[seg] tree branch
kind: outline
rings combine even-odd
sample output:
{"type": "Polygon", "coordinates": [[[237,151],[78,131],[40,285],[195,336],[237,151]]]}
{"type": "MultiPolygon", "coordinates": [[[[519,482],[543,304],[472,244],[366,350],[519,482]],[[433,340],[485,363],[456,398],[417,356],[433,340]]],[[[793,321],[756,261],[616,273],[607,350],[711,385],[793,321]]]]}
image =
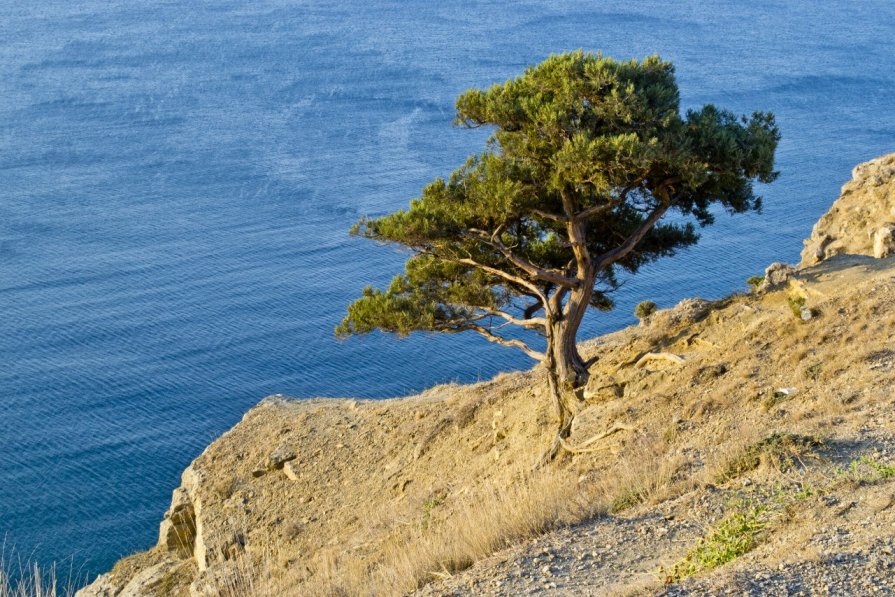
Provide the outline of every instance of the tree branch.
{"type": "Polygon", "coordinates": [[[623,258],[629,254],[663,215],[670,206],[666,204],[662,204],[653,210],[653,211],[647,218],[620,246],[605,253],[599,257],[597,261],[598,265],[597,269],[602,270],[607,266],[623,258]]]}
{"type": "Polygon", "coordinates": [[[533,264],[513,253],[507,246],[502,243],[498,237],[499,228],[495,233],[490,235],[484,231],[476,229],[471,229],[463,234],[468,237],[480,241],[496,249],[502,254],[514,265],[536,279],[560,285],[574,288],[579,285],[579,281],[574,278],[567,277],[558,272],[539,267],[533,264]]]}
{"type": "Polygon", "coordinates": [[[602,270],[628,255],[665,213],[670,208],[670,203],[663,203],[656,207],[653,211],[647,218],[620,246],[605,253],[596,260],[597,264],[597,271],[602,270]]]}
{"type": "Polygon", "coordinates": [[[494,316],[500,317],[512,324],[529,329],[540,327],[546,328],[547,322],[545,318],[526,317],[522,319],[517,318],[503,311],[495,309],[484,309],[484,314],[494,316]]]}
{"type": "Polygon", "coordinates": [[[472,324],[467,324],[443,330],[450,333],[466,331],[475,331],[482,335],[489,341],[504,346],[512,347],[520,349],[530,357],[538,361],[542,361],[547,357],[544,353],[533,350],[524,343],[518,340],[505,338],[494,333],[480,325],[472,324]]]}
{"type": "Polygon", "coordinates": [[[532,214],[545,219],[549,219],[554,221],[564,223],[568,221],[568,218],[564,216],[547,212],[537,209],[533,208],[529,210],[532,214]]]}
{"type": "Polygon", "coordinates": [[[548,300],[536,285],[524,279],[499,269],[481,263],[469,258],[448,257],[437,254],[433,252],[429,253],[440,259],[447,261],[471,266],[501,278],[507,281],[525,288],[545,304],[548,300]]]}
{"type": "Polygon", "coordinates": [[[598,214],[611,209],[623,203],[629,193],[633,190],[643,181],[645,177],[639,177],[625,188],[615,199],[610,199],[607,203],[593,206],[580,212],[575,215],[575,220],[584,220],[598,214]]]}

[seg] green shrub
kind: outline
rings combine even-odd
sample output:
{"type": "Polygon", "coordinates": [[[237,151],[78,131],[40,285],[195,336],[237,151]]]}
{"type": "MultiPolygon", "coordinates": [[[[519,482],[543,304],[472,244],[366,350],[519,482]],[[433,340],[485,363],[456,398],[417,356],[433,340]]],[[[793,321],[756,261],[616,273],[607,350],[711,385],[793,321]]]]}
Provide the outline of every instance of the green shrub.
{"type": "Polygon", "coordinates": [[[642,321],[647,319],[655,313],[657,309],[656,303],[649,301],[642,301],[635,306],[634,313],[635,316],[642,321]]]}
{"type": "Polygon", "coordinates": [[[668,584],[676,582],[699,572],[713,569],[734,560],[757,546],[760,534],[767,524],[762,518],[766,510],[762,505],[746,505],[725,518],[708,537],[701,539],[697,545],[690,550],[684,558],[676,563],[669,569],[663,569],[668,584]]]}
{"type": "Polygon", "coordinates": [[[788,298],[788,303],[793,314],[797,318],[801,319],[802,315],[801,310],[806,303],[806,299],[801,296],[793,295],[788,298]]]}
{"type": "Polygon", "coordinates": [[[823,440],[816,437],[799,435],[783,432],[775,432],[758,442],[749,446],[733,458],[728,461],[718,477],[718,481],[722,483],[736,478],[745,473],[757,468],[764,462],[781,470],[786,470],[792,465],[794,461],[806,455],[813,450],[823,446],[823,440]]]}
{"type": "Polygon", "coordinates": [[[747,278],[746,282],[753,290],[757,290],[759,286],[763,283],[765,278],[763,276],[755,275],[747,278]]]}

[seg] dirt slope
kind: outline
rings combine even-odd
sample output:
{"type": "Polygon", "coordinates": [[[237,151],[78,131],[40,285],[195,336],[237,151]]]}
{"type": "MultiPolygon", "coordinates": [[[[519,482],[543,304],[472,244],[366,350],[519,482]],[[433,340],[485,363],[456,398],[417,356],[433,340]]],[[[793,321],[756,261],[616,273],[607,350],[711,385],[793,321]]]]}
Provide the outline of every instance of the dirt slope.
{"type": "Polygon", "coordinates": [[[124,559],[80,595],[243,595],[404,594],[419,587],[420,594],[633,594],[744,591],[754,594],[860,594],[870,585],[892,593],[895,474],[895,259],[840,255],[800,271],[766,291],[709,303],[695,299],[658,313],[649,322],[582,344],[583,355],[598,357],[570,443],[582,452],[533,473],[532,466],[550,442],[552,425],[543,372],[537,369],[470,386],[440,386],[415,397],[382,401],[266,399],[212,445],[185,471],[154,549],[124,559]]]}

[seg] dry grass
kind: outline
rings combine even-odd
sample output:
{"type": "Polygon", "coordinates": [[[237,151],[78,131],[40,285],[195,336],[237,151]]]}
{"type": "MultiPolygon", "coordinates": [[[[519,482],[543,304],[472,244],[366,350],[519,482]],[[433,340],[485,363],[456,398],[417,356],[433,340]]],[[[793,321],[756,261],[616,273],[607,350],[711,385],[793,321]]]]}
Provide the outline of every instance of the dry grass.
{"type": "Polygon", "coordinates": [[[314,595],[378,595],[401,594],[411,591],[434,579],[449,576],[470,566],[476,561],[512,544],[541,534],[560,525],[576,522],[604,511],[600,502],[595,502],[593,488],[580,484],[570,473],[552,469],[523,475],[509,487],[491,485],[476,494],[463,498],[440,523],[432,523],[427,520],[396,532],[385,547],[383,561],[368,565],[353,559],[341,560],[331,557],[302,592],[314,595]]]}
{"type": "MultiPolygon", "coordinates": [[[[693,481],[679,477],[682,459],[661,457],[667,447],[665,441],[645,435],[635,440],[620,456],[614,466],[585,481],[570,470],[552,467],[534,473],[521,469],[508,487],[491,483],[449,505],[429,501],[425,503],[416,520],[408,521],[406,510],[396,510],[381,520],[395,530],[379,551],[380,557],[374,562],[343,546],[318,553],[310,564],[313,573],[305,579],[293,574],[274,580],[257,566],[240,562],[239,573],[216,585],[218,593],[227,597],[246,597],[250,595],[297,594],[313,596],[399,595],[409,593],[431,581],[452,576],[500,550],[558,527],[643,503],[656,503],[690,489],[693,481]],[[446,510],[436,515],[430,509],[446,510]]],[[[364,516],[376,516],[377,510],[372,510],[364,516]]]]}
{"type": "Polygon", "coordinates": [[[600,494],[613,511],[621,511],[643,503],[652,504],[669,498],[685,489],[686,481],[678,478],[678,473],[684,463],[684,458],[669,453],[667,443],[674,440],[666,435],[662,438],[646,435],[637,439],[620,453],[614,466],[600,478],[600,494]]]}
{"type": "Polygon", "coordinates": [[[67,575],[69,580],[63,582],[59,580],[55,564],[48,569],[41,570],[38,564],[17,557],[3,543],[0,547],[0,597],[72,597],[78,588],[78,584],[75,579],[74,571],[70,570],[67,575]]]}

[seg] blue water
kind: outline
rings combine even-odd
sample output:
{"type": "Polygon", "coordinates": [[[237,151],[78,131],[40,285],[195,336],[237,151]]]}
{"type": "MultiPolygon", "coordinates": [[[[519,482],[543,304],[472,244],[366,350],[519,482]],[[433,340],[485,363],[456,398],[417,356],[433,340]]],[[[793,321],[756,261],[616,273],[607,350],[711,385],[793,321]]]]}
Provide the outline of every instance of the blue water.
{"type": "Polygon", "coordinates": [[[583,47],[626,59],[656,52],[676,63],[685,107],[712,101],[736,111],[773,110],[784,135],[778,154],[780,181],[764,189],[764,214],[719,219],[696,248],[647,269],[618,293],[618,311],[588,319],[583,338],[632,322],[632,304],[647,298],[669,307],[684,296],[725,296],[773,260],[795,261],[811,225],[834,199],[854,164],[895,149],[895,4],[888,0],[805,2],[469,2],[465,3],[257,0],[253,2],[170,0],[164,2],[8,0],[0,3],[0,439],[0,532],[18,552],[44,563],[69,558],[87,575],[105,570],[120,556],[151,545],[182,468],[264,395],[382,397],[414,392],[441,381],[472,381],[531,364],[524,356],[473,337],[416,337],[403,341],[378,335],[338,343],[331,334],[346,305],[366,283],[385,284],[402,264],[402,252],[346,236],[348,227],[362,214],[379,214],[401,207],[433,177],[446,174],[483,143],[485,133],[451,128],[453,98],[464,89],[504,80],[553,52],[583,47]]]}

